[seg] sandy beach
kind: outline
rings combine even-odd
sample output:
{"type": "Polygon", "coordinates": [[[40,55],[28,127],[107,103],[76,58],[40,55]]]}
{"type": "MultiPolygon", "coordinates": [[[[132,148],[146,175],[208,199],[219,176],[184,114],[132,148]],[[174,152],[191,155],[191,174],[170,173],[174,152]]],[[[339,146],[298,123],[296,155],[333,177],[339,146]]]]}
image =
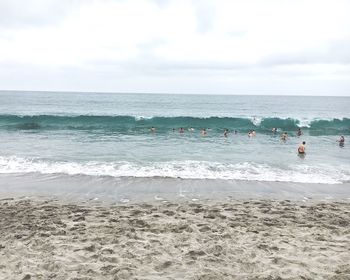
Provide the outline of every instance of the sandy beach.
{"type": "Polygon", "coordinates": [[[320,201],[298,202],[286,200],[233,200],[222,202],[193,202],[174,203],[166,202],[117,205],[106,205],[89,202],[67,203],[57,200],[7,198],[0,200],[0,279],[168,279],[346,279],[350,278],[350,201],[320,201]]]}

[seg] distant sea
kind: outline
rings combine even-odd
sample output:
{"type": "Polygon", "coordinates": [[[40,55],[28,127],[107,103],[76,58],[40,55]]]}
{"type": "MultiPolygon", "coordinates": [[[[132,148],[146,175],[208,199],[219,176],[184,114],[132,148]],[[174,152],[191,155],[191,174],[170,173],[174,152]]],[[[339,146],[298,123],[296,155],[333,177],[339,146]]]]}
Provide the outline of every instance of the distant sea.
{"type": "MultiPolygon", "coordinates": [[[[62,180],[73,180],[103,184],[108,181],[128,189],[133,189],[132,179],[151,188],[150,182],[158,179],[206,182],[267,182],[306,183],[334,185],[348,183],[350,178],[350,97],[255,96],[128,94],[92,93],[0,91],[0,187],[9,187],[14,177],[19,183],[26,178],[39,182],[55,178],[56,182],[62,180]],[[306,141],[306,156],[302,158],[297,155],[297,147],[302,141],[306,141]],[[345,135],[345,145],[341,147],[337,141],[341,135],[345,135]],[[281,142],[280,134],[287,131],[289,138],[281,142]],[[256,137],[247,137],[250,130],[256,130],[256,137]],[[297,136],[298,127],[302,129],[303,135],[297,136]],[[226,128],[228,132],[227,137],[223,136],[226,128]],[[205,128],[206,136],[200,135],[205,128]],[[273,133],[271,128],[276,128],[277,132],[273,133]],[[179,133],[180,127],[185,132],[179,133]]],[[[82,184],[82,193],[93,187],[82,184]]]]}

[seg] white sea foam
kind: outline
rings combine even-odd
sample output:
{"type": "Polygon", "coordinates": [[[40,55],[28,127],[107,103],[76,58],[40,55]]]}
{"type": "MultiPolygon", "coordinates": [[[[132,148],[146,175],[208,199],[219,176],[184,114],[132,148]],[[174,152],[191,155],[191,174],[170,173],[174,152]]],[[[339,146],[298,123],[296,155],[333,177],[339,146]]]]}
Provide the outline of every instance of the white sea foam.
{"type": "Polygon", "coordinates": [[[335,184],[350,180],[350,171],[345,167],[330,170],[330,166],[290,166],[286,169],[272,167],[266,164],[260,164],[248,162],[233,164],[227,164],[214,162],[200,161],[176,161],[139,164],[128,162],[97,162],[93,161],[81,163],[75,162],[52,162],[35,159],[28,159],[17,157],[0,157],[0,173],[27,173],[58,174],[100,176],[125,177],[138,177],[142,178],[161,177],[191,179],[210,179],[233,180],[275,181],[285,182],[318,183],[335,184]]]}
{"type": "Polygon", "coordinates": [[[263,119],[263,118],[258,117],[254,116],[251,120],[251,121],[254,125],[254,126],[258,127],[256,126],[260,126],[261,122],[263,119]]]}
{"type": "Polygon", "coordinates": [[[318,121],[327,121],[331,122],[336,120],[341,121],[345,120],[343,119],[345,118],[301,118],[299,119],[298,117],[298,124],[297,126],[301,128],[303,127],[310,128],[312,123],[318,121]]]}
{"type": "Polygon", "coordinates": [[[147,120],[152,119],[155,117],[153,116],[134,116],[134,117],[136,121],[147,120]]]}
{"type": "Polygon", "coordinates": [[[301,119],[297,120],[300,122],[297,125],[298,127],[303,128],[310,128],[311,124],[314,119],[301,119]]]}

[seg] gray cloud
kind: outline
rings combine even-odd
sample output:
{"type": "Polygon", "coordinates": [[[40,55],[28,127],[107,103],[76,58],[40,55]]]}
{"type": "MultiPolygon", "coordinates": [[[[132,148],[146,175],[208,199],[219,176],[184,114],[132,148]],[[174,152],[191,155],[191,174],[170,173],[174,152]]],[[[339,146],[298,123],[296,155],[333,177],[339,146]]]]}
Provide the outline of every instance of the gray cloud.
{"type": "Polygon", "coordinates": [[[99,69],[104,72],[110,71],[128,75],[133,74],[151,76],[151,75],[162,76],[170,76],[176,74],[184,74],[192,76],[198,75],[200,76],[204,75],[221,73],[226,75],[230,72],[237,72],[255,67],[255,65],[229,62],[201,62],[177,61],[170,61],[158,58],[149,53],[147,54],[143,54],[134,59],[125,61],[100,60],[96,61],[90,61],[89,65],[90,68],[99,69]]]}
{"type": "MultiPolygon", "coordinates": [[[[295,88],[295,84],[303,88],[318,87],[316,91],[324,84],[328,91],[340,81],[338,87],[345,91],[350,88],[350,79],[345,80],[350,73],[350,38],[336,39],[349,34],[344,23],[331,26],[331,30],[313,38],[308,43],[302,40],[307,33],[295,37],[295,44],[300,51],[291,52],[284,49],[284,44],[275,44],[275,38],[280,41],[289,36],[281,27],[276,29],[266,27],[260,34],[260,28],[255,28],[264,22],[264,15],[260,18],[247,22],[243,20],[239,26],[234,21],[226,27],[216,25],[223,7],[213,0],[189,1],[154,0],[143,4],[149,5],[153,16],[165,12],[168,17],[174,7],[175,17],[170,17],[172,22],[162,25],[164,18],[159,16],[157,24],[141,29],[141,23],[147,23],[147,8],[143,19],[143,11],[139,14],[140,18],[133,18],[133,9],[137,9],[136,2],[129,2],[124,24],[117,21],[102,21],[107,18],[102,13],[112,7],[122,9],[115,4],[118,0],[0,0],[0,31],[0,35],[5,42],[0,63],[0,83],[3,88],[70,90],[133,91],[148,88],[157,92],[176,90],[182,92],[193,91],[223,90],[253,88],[269,90],[277,85],[282,88],[295,88]],[[73,13],[92,2],[101,10],[95,17],[94,4],[87,9],[88,13],[69,18],[75,34],[69,34],[70,26],[64,24],[43,30],[40,27],[64,22],[73,13]],[[37,35],[36,44],[46,43],[46,35],[40,40],[40,34],[51,35],[50,39],[55,43],[48,44],[47,53],[33,44],[27,47],[24,42],[33,35],[37,35]],[[89,33],[83,31],[93,22],[103,22],[97,31],[89,33]],[[181,20],[188,20],[182,25],[177,25],[181,18],[181,11],[191,11],[181,20]],[[122,28],[120,40],[113,40],[114,32],[122,28]],[[309,43],[316,44],[317,40],[324,40],[321,44],[310,50],[309,43]],[[262,52],[258,42],[267,38],[262,52]],[[166,28],[177,31],[173,36],[166,28]],[[188,35],[186,22],[190,26],[188,35]],[[11,32],[15,29],[25,32],[11,32]],[[79,29],[84,36],[79,37],[79,29]],[[327,71],[327,64],[332,64],[327,71]],[[28,27],[34,29],[26,32],[28,27]]],[[[112,10],[107,15],[112,19],[116,19],[112,10]]],[[[275,6],[270,2],[271,12],[275,6]]],[[[296,34],[302,30],[295,27],[296,34]]]]}
{"type": "Polygon", "coordinates": [[[291,53],[278,53],[265,57],[258,63],[262,66],[266,67],[271,66],[288,65],[299,64],[303,65],[312,64],[350,64],[350,40],[342,40],[334,41],[327,43],[328,47],[322,50],[322,48],[310,51],[299,52],[291,53]]]}
{"type": "Polygon", "coordinates": [[[198,75],[193,76],[185,72],[179,71],[170,75],[154,75],[148,76],[141,73],[140,75],[130,75],[125,71],[118,72],[108,71],[104,73],[96,68],[92,70],[65,67],[61,68],[54,68],[46,69],[33,66],[23,65],[12,65],[11,71],[5,70],[0,66],[0,77],[1,89],[28,90],[73,91],[118,92],[140,92],[163,93],[178,93],[241,94],[274,94],[281,95],[286,94],[303,95],[307,94],[330,95],[349,95],[350,79],[336,80],[324,79],[320,80],[316,79],[306,79],[294,78],[283,79],[265,75],[258,78],[246,77],[244,78],[232,76],[198,75]]]}

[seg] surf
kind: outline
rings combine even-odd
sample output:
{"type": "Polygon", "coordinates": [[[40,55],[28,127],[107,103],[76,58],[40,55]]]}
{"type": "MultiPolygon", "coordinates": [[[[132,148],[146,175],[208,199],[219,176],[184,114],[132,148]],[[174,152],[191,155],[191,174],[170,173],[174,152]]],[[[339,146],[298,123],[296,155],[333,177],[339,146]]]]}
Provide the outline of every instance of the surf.
{"type": "Polygon", "coordinates": [[[242,118],[238,117],[200,117],[178,116],[173,117],[159,116],[148,117],[136,116],[118,116],[90,115],[64,116],[60,115],[0,115],[0,130],[38,131],[47,130],[55,130],[98,131],[121,133],[147,132],[151,127],[155,127],[158,133],[167,133],[175,129],[176,130],[182,127],[186,129],[192,128],[199,130],[205,128],[217,133],[221,133],[225,129],[245,133],[250,130],[255,130],[260,133],[271,134],[271,129],[275,128],[279,131],[285,131],[292,132],[300,128],[312,135],[327,135],[350,134],[350,119],[346,118],[320,119],[316,118],[308,120],[291,118],[263,117],[242,118]]]}
{"type": "Polygon", "coordinates": [[[335,169],[329,166],[323,166],[323,165],[311,167],[295,165],[291,165],[289,169],[284,169],[264,163],[244,162],[236,163],[226,163],[192,160],[136,163],[127,161],[115,161],[111,162],[97,161],[78,162],[60,161],[51,161],[35,158],[26,158],[13,156],[9,157],[4,157],[0,156],[0,174],[25,174],[32,173],[47,174],[84,175],[96,177],[106,177],[122,178],[126,177],[145,178],[173,178],[190,179],[213,180],[219,179],[224,180],[232,180],[278,182],[315,183],[336,184],[340,184],[350,180],[350,174],[345,167],[335,169]]]}

